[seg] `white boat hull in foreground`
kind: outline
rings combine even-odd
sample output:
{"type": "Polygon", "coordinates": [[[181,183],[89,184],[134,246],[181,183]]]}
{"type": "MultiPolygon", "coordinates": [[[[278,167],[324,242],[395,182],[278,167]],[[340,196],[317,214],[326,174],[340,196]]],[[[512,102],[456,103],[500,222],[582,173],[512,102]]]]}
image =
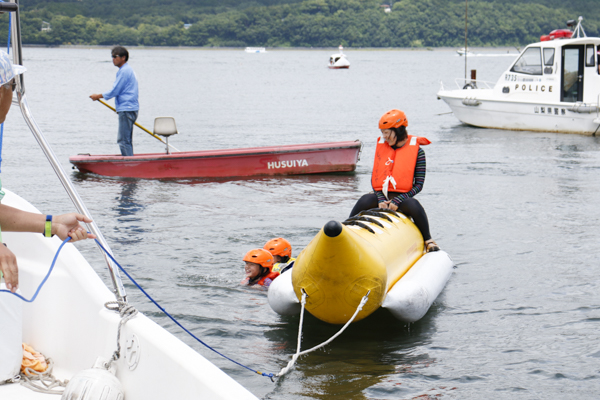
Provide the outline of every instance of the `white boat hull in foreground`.
{"type": "MultiPolygon", "coordinates": [[[[120,320],[118,313],[106,309],[104,304],[116,299],[74,245],[66,244],[62,250],[52,274],[33,303],[22,302],[23,320],[23,341],[54,361],[54,376],[60,380],[71,379],[79,372],[92,367],[97,357],[110,358],[116,349],[117,330],[120,320]]],[[[205,399],[256,399],[256,397],[202,356],[178,339],[139,312],[123,326],[121,334],[121,358],[116,362],[117,370],[116,375],[123,387],[126,400],[205,399]]],[[[19,266],[20,288],[25,298],[31,297],[44,277],[61,242],[58,238],[48,239],[37,233],[17,233],[3,232],[3,240],[17,257],[19,266]]],[[[0,385],[0,399],[21,400],[58,399],[56,395],[37,393],[17,383],[0,385]]],[[[13,193],[8,191],[1,203],[32,212],[38,212],[34,207],[13,193]]],[[[1,292],[0,296],[13,296],[1,292]]],[[[1,330],[8,329],[3,324],[1,330]]]]}

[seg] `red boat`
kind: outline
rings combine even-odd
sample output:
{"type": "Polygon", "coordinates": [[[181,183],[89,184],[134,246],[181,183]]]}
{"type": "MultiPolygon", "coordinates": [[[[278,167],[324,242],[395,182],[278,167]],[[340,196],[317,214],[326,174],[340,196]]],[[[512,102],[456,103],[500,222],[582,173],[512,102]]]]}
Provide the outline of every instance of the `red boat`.
{"type": "Polygon", "coordinates": [[[310,174],[355,171],[362,144],[359,140],[351,141],[262,147],[237,149],[196,151],[186,152],[140,154],[127,157],[119,155],[101,155],[79,154],[68,159],[81,172],[109,176],[128,177],[152,179],[187,178],[212,178],[310,174]]]}

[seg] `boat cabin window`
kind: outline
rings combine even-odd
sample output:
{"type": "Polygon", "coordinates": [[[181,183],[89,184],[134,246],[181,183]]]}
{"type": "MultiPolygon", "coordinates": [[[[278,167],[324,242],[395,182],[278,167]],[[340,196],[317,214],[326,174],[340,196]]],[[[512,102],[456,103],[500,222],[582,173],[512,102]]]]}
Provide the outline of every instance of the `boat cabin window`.
{"type": "Polygon", "coordinates": [[[586,66],[588,67],[592,66],[591,67],[595,66],[595,46],[591,44],[587,45],[586,46],[586,66]]]}
{"type": "Polygon", "coordinates": [[[545,48],[543,49],[544,59],[544,65],[548,66],[552,66],[554,63],[554,59],[555,49],[553,48],[545,48]]]}
{"type": "Polygon", "coordinates": [[[514,72],[532,75],[542,75],[542,70],[541,49],[538,47],[530,47],[524,51],[520,58],[516,61],[511,70],[513,72],[514,72]]]}

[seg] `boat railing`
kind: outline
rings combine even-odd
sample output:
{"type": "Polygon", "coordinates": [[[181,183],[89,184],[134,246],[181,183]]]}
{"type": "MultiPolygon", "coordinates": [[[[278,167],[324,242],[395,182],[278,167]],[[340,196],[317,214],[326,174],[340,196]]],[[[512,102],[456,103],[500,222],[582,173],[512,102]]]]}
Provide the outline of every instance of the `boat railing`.
{"type": "MultiPolygon", "coordinates": [[[[45,138],[41,130],[35,121],[31,113],[26,97],[24,81],[24,73],[15,77],[17,100],[26,123],[30,129],[63,186],[79,213],[83,214],[90,218],[92,218],[87,208],[63,169],[54,152],[45,138]]],[[[0,3],[0,11],[9,11],[11,20],[11,46],[13,53],[13,63],[19,65],[23,65],[19,5],[19,0],[10,0],[10,2],[0,3]],[[16,4],[17,8],[13,6],[4,10],[2,6],[11,4],[12,3],[16,4]]],[[[106,261],[110,274],[113,285],[115,295],[119,301],[126,301],[126,293],[117,267],[103,251],[98,245],[106,261]]],[[[87,225],[90,231],[97,236],[97,239],[106,250],[112,254],[110,248],[95,222],[87,223],[87,225]]]]}
{"type": "MultiPolygon", "coordinates": [[[[456,78],[455,81],[457,88],[462,90],[465,89],[491,89],[495,86],[494,82],[483,81],[479,80],[470,80],[463,78],[456,78]]],[[[444,86],[443,82],[440,82],[440,90],[451,90],[444,86]]]]}

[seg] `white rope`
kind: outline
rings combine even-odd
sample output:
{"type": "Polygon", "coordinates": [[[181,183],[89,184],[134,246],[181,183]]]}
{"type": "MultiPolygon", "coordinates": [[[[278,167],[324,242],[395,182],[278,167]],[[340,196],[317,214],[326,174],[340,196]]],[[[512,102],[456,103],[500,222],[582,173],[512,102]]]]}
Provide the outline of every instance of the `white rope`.
{"type": "MultiPolygon", "coordinates": [[[[39,393],[62,395],[67,384],[68,380],[61,381],[55,378],[52,373],[54,364],[52,358],[47,358],[48,366],[45,372],[40,373],[30,368],[26,368],[26,373],[20,373],[20,384],[39,393]]],[[[132,306],[122,301],[112,301],[105,303],[105,307],[110,310],[119,312],[121,319],[118,327],[117,338],[117,348],[108,364],[112,363],[120,358],[120,354],[121,348],[120,343],[121,329],[123,325],[139,312],[132,306]]]]}
{"type": "Polygon", "coordinates": [[[350,324],[355,319],[357,315],[362,309],[365,303],[367,302],[370,291],[363,297],[360,303],[355,312],[348,322],[334,335],[326,341],[310,349],[300,352],[301,344],[302,331],[303,317],[306,301],[307,294],[302,290],[303,294],[301,304],[302,305],[301,310],[300,322],[298,340],[297,351],[288,364],[277,374],[274,376],[280,377],[286,374],[292,368],[299,356],[305,355],[318,349],[330,343],[342,333],[350,324]]]}
{"type": "Polygon", "coordinates": [[[25,372],[20,374],[20,384],[34,391],[47,394],[63,395],[64,388],[67,384],[68,380],[61,381],[55,378],[52,373],[54,364],[52,358],[46,359],[48,367],[47,367],[46,371],[40,373],[30,368],[26,368],[25,372]],[[52,389],[59,388],[56,390],[52,389]]]}
{"type": "Polygon", "coordinates": [[[285,367],[277,374],[274,376],[280,377],[287,373],[292,367],[295,363],[300,354],[302,334],[302,330],[304,313],[307,295],[303,288],[302,290],[301,309],[299,327],[298,337],[297,344],[297,349],[296,353],[289,362],[286,367],[285,367]]]}
{"type": "Polygon", "coordinates": [[[105,303],[105,307],[110,310],[119,312],[121,319],[118,327],[117,338],[117,350],[113,354],[111,359],[108,363],[107,368],[112,362],[117,361],[120,357],[121,347],[120,343],[121,331],[122,326],[132,318],[138,313],[137,309],[131,305],[123,301],[110,301],[105,303]]]}

